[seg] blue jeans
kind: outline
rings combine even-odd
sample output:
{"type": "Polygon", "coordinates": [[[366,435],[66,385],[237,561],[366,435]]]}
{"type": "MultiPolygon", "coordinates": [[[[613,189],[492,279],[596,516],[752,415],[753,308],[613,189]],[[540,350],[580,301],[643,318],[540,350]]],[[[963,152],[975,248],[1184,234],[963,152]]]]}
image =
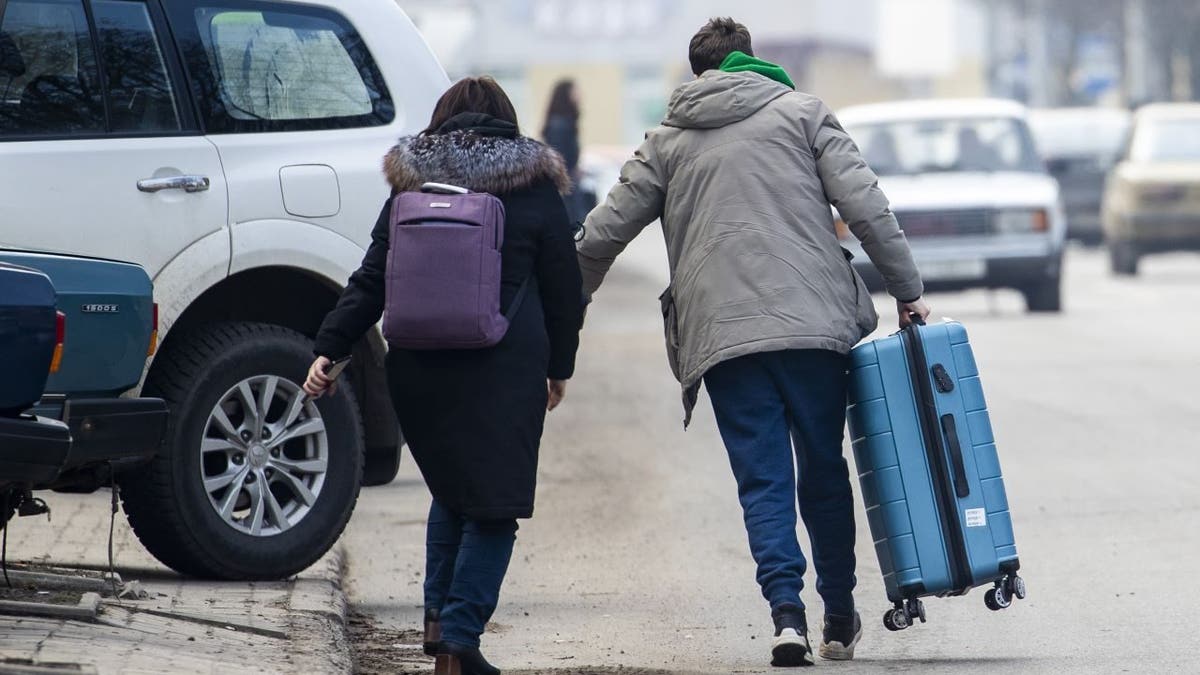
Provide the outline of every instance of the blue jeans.
{"type": "Polygon", "coordinates": [[[450,511],[434,500],[431,506],[427,526],[427,561],[424,591],[426,609],[439,609],[443,641],[469,647],[478,647],[486,625],[496,608],[500,591],[511,557],[518,525],[516,519],[478,521],[464,518],[450,511]]]}
{"type": "Polygon", "coordinates": [[[848,377],[848,357],[826,350],[790,350],[755,354],[726,361],[712,368],[704,378],[737,483],[752,555],[757,563],[757,579],[773,610],[784,604],[804,604],[799,600],[807,563],[796,538],[796,504],[810,536],[818,592],[824,601],[826,613],[849,617],[854,610],[855,532],[852,493],[842,447],[848,377]]]}

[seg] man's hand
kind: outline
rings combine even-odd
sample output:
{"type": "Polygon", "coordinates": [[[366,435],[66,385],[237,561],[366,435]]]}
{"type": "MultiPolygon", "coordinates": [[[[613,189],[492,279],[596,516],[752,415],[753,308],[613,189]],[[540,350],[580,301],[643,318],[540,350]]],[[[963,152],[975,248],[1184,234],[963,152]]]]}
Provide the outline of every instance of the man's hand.
{"type": "Polygon", "coordinates": [[[909,303],[897,302],[900,328],[905,328],[913,323],[912,315],[916,315],[920,317],[922,321],[926,321],[931,313],[931,308],[923,298],[919,298],[913,302],[909,303]]]}
{"type": "Polygon", "coordinates": [[[325,372],[333,364],[327,357],[321,356],[316,358],[310,367],[307,378],[303,386],[305,393],[314,398],[319,398],[327,391],[332,394],[336,392],[337,387],[336,382],[328,377],[325,372]]]}
{"type": "Polygon", "coordinates": [[[552,411],[561,404],[566,394],[567,381],[561,380],[547,379],[548,396],[547,411],[552,411]]]}

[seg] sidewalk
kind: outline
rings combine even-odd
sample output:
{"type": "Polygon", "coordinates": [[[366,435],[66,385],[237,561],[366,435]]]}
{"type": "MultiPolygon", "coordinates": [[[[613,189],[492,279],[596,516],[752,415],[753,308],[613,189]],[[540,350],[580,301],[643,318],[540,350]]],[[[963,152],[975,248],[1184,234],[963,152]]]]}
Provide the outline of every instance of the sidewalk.
{"type": "MultiPolygon", "coordinates": [[[[127,674],[139,673],[350,673],[352,666],[345,625],[346,603],[341,587],[342,554],[339,547],[297,578],[286,582],[256,583],[198,581],[180,577],[158,563],[142,549],[120,512],[117,516],[114,546],[116,569],[123,582],[139,581],[143,599],[115,599],[108,592],[91,620],[0,615],[0,672],[127,674]]],[[[51,505],[53,520],[48,523],[44,517],[16,518],[9,525],[8,564],[32,565],[34,569],[107,571],[107,540],[109,528],[109,492],[92,495],[39,494],[51,505]]]]}

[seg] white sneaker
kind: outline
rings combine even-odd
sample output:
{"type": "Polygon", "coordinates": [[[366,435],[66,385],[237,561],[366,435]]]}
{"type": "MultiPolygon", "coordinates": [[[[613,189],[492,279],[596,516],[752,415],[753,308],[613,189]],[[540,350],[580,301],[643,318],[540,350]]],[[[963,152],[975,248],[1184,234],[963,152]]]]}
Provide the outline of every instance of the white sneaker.
{"type": "Polygon", "coordinates": [[[856,611],[853,617],[841,617],[827,614],[823,623],[822,640],[818,651],[821,657],[828,660],[853,660],[855,647],[863,635],[862,623],[859,615],[856,611]]]}
{"type": "Polygon", "coordinates": [[[806,620],[802,609],[792,605],[785,605],[776,610],[773,617],[776,629],[772,645],[772,666],[783,667],[811,666],[815,664],[811,647],[807,635],[806,620]]]}

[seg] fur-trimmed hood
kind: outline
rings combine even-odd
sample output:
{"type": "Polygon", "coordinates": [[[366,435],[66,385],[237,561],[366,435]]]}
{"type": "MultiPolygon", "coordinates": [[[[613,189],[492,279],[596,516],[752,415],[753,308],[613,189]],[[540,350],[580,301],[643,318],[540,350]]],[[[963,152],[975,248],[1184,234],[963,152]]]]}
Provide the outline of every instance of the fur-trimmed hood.
{"type": "Polygon", "coordinates": [[[384,172],[390,184],[397,191],[417,191],[424,182],[435,182],[463,187],[473,191],[502,195],[526,188],[541,180],[551,180],[561,194],[568,194],[572,185],[562,157],[553,149],[530,138],[519,136],[512,138],[481,134],[471,130],[456,130],[451,132],[402,137],[384,158],[384,172]]]}

